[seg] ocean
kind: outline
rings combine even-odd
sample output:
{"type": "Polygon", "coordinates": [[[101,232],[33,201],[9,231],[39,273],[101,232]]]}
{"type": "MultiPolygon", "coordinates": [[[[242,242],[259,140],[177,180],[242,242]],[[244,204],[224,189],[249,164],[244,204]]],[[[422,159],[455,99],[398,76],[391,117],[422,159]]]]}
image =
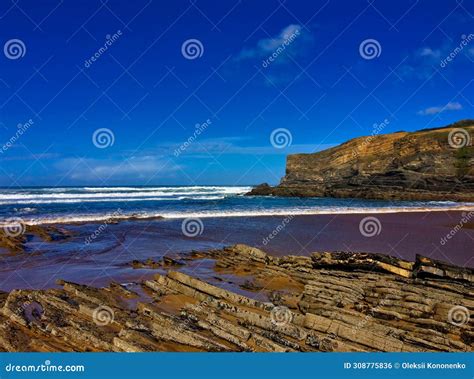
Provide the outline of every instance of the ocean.
{"type": "Polygon", "coordinates": [[[41,224],[83,222],[98,222],[110,219],[149,219],[159,217],[170,219],[192,217],[202,218],[217,217],[236,217],[333,214],[384,213],[403,212],[455,210],[474,211],[474,203],[402,201],[389,201],[350,199],[254,197],[243,196],[252,188],[248,186],[123,186],[116,187],[47,187],[0,189],[0,222],[13,217],[21,218],[26,224],[41,224]]]}
{"type": "MultiPolygon", "coordinates": [[[[289,255],[309,255],[314,252],[341,251],[379,253],[412,260],[419,254],[458,265],[474,267],[472,244],[474,240],[473,216],[468,224],[461,224],[467,214],[474,215],[474,203],[425,202],[358,200],[354,199],[251,197],[243,196],[251,188],[247,186],[153,186],[146,187],[124,186],[120,187],[82,187],[2,189],[0,193],[0,225],[16,220],[28,224],[55,225],[73,233],[69,239],[47,242],[36,236],[29,236],[25,244],[25,253],[13,254],[1,250],[0,290],[8,291],[15,288],[55,288],[57,278],[94,286],[106,285],[113,281],[121,283],[137,282],[153,276],[157,269],[132,267],[131,262],[150,259],[158,261],[164,256],[178,256],[193,251],[206,251],[239,243],[256,247],[276,256],[289,255]]],[[[212,282],[214,274],[212,261],[203,260],[197,268],[191,266],[192,274],[212,282]]]]}

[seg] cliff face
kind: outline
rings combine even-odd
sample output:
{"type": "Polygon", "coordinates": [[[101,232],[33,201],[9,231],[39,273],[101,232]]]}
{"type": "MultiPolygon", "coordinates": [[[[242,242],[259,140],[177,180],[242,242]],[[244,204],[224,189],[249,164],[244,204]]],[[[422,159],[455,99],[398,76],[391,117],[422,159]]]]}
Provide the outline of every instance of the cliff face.
{"type": "Polygon", "coordinates": [[[401,132],[390,134],[356,138],[333,148],[318,153],[289,155],[287,159],[286,174],[279,185],[273,188],[265,185],[256,187],[250,194],[255,195],[348,197],[381,199],[474,201],[474,147],[471,142],[474,135],[474,120],[467,120],[442,128],[422,130],[417,132],[401,132]]]}

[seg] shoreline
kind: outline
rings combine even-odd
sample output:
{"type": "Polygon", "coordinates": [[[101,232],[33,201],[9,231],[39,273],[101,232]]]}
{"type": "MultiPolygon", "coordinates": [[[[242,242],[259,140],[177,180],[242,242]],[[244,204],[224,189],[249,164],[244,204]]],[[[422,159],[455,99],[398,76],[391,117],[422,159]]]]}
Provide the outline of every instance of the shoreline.
{"type": "MultiPolygon", "coordinates": [[[[474,267],[474,258],[472,254],[472,241],[474,237],[474,222],[461,223],[464,212],[427,212],[396,214],[307,215],[291,217],[285,216],[205,218],[194,236],[186,236],[183,231],[183,219],[162,219],[150,221],[136,220],[121,222],[47,225],[41,226],[27,226],[24,234],[0,250],[4,264],[0,270],[0,290],[7,291],[16,288],[52,288],[56,279],[61,279],[82,284],[105,286],[114,281],[120,283],[132,282],[142,277],[150,278],[154,275],[153,264],[149,267],[141,264],[131,267],[129,261],[146,262],[159,261],[163,255],[174,254],[178,256],[195,251],[206,251],[223,248],[229,245],[243,243],[263,250],[275,257],[290,255],[306,257],[315,252],[377,253],[410,261],[415,260],[418,254],[459,266],[474,267]],[[360,229],[362,220],[375,217],[380,224],[380,230],[374,236],[364,236],[360,229]]],[[[204,266],[203,271],[210,271],[204,266]]]]}
{"type": "MultiPolygon", "coordinates": [[[[50,225],[81,225],[89,223],[111,222],[167,220],[193,218],[223,218],[256,217],[307,216],[330,215],[341,216],[350,215],[371,214],[375,215],[380,214],[426,213],[435,212],[469,212],[470,214],[474,212],[474,205],[467,205],[463,205],[438,207],[391,207],[367,208],[337,209],[311,209],[293,210],[255,211],[225,212],[194,212],[170,213],[162,212],[158,214],[141,215],[135,212],[128,215],[121,214],[117,215],[113,213],[98,215],[75,216],[36,220],[32,219],[22,219],[22,224],[31,226],[50,225]]],[[[0,222],[0,228],[9,226],[7,219],[0,222]]]]}

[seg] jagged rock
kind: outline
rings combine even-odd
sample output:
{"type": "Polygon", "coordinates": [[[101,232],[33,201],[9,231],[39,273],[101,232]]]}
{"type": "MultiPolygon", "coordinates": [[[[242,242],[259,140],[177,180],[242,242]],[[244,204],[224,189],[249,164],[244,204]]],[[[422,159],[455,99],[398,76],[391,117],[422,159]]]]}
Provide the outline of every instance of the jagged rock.
{"type": "MultiPolygon", "coordinates": [[[[263,284],[260,290],[245,297],[237,283],[234,288],[226,281],[216,281],[222,288],[180,271],[168,271],[142,283],[145,296],[114,283],[105,288],[96,288],[58,280],[63,289],[37,290],[15,290],[0,296],[0,351],[121,351],[132,352],[155,351],[365,351],[472,351],[474,332],[471,314],[474,310],[474,289],[469,278],[472,272],[421,257],[414,263],[374,254],[316,253],[309,257],[271,257],[262,251],[242,244],[220,250],[214,250],[208,253],[216,262],[216,275],[253,277],[252,281],[263,284]],[[435,275],[420,266],[433,267],[443,272],[435,275]]],[[[195,253],[186,259],[208,259],[204,253],[195,253]]]]}
{"type": "Polygon", "coordinates": [[[418,277],[435,277],[448,279],[465,281],[470,283],[474,283],[474,269],[466,267],[460,267],[456,266],[443,262],[418,255],[416,255],[416,261],[414,269],[414,275],[418,277]]]}
{"type": "Polygon", "coordinates": [[[12,253],[20,253],[25,251],[25,244],[29,238],[37,237],[44,241],[48,242],[64,240],[70,238],[73,234],[73,233],[62,228],[55,226],[33,225],[26,225],[19,223],[12,226],[17,229],[15,234],[7,233],[8,227],[8,223],[4,225],[0,225],[0,248],[6,249],[12,253]]]}

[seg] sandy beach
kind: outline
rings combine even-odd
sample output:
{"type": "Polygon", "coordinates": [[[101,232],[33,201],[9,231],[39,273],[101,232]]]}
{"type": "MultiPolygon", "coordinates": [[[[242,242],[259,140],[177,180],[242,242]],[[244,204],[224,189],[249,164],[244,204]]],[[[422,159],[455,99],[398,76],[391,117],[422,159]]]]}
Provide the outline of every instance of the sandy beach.
{"type": "Polygon", "coordinates": [[[347,215],[283,216],[243,218],[226,217],[202,219],[203,226],[201,234],[191,237],[182,234],[182,219],[143,221],[127,221],[111,224],[57,225],[62,229],[72,232],[69,238],[52,242],[46,242],[34,236],[28,238],[23,253],[11,254],[4,250],[2,254],[4,264],[0,271],[0,290],[8,291],[19,288],[44,289],[56,286],[54,281],[61,279],[94,286],[104,286],[113,281],[123,283],[148,278],[154,275],[154,270],[146,268],[132,269],[129,262],[151,259],[158,260],[165,255],[187,253],[194,250],[207,250],[242,243],[259,248],[274,256],[292,255],[307,256],[314,252],[335,251],[378,253],[413,261],[418,254],[462,267],[474,267],[471,247],[474,236],[473,222],[465,224],[449,240],[443,241],[462,220],[463,212],[441,212],[347,215]],[[367,217],[375,217],[380,223],[380,232],[372,237],[362,235],[360,229],[361,220],[367,217]],[[103,230],[91,244],[86,241],[98,230],[103,230]]]}

